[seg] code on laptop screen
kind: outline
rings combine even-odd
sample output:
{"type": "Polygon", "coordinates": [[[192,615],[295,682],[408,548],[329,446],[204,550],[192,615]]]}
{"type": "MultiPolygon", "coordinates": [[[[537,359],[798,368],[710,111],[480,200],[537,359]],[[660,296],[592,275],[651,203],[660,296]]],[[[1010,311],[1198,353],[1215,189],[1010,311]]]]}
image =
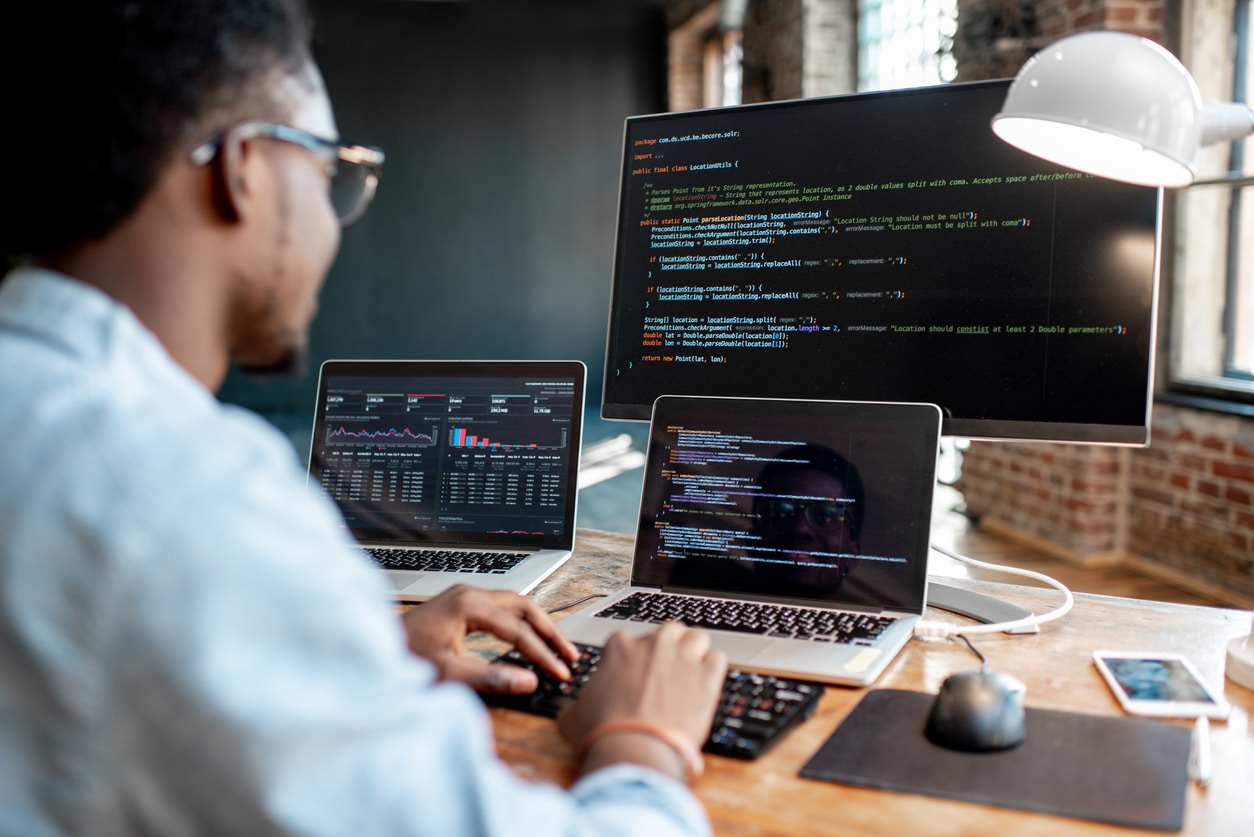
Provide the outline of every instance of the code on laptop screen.
{"type": "Polygon", "coordinates": [[[658,402],[652,428],[633,579],[644,584],[906,608],[922,605],[941,413],[932,405],[681,398],[658,402]]]}

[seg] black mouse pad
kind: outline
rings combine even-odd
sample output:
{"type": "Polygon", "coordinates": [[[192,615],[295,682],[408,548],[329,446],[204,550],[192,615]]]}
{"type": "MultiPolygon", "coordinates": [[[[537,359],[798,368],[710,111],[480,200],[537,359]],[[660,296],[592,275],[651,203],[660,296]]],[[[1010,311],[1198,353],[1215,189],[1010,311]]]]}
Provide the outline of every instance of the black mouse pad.
{"type": "Polygon", "coordinates": [[[1098,716],[1027,708],[1025,742],[1015,749],[983,753],[958,752],[931,743],[923,733],[934,694],[879,688],[868,693],[800,771],[802,777],[954,799],[1148,829],[1178,830],[1183,827],[1191,733],[1188,729],[1149,719],[1098,716]]]}

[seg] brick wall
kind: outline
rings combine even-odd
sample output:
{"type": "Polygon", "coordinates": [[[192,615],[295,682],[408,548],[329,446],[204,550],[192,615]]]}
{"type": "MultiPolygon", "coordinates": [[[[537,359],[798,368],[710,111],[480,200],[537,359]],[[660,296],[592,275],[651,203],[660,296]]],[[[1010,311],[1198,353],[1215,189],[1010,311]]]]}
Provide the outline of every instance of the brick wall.
{"type": "Polygon", "coordinates": [[[1042,47],[1066,35],[1084,31],[1107,29],[1128,32],[1163,42],[1168,0],[1050,0],[1043,2],[1028,0],[959,0],[959,19],[954,51],[958,66],[958,81],[1012,77],[1029,57],[1042,47]]]}
{"type": "Polygon", "coordinates": [[[1120,448],[1007,442],[973,442],[963,455],[959,485],[969,511],[986,525],[1010,531],[1048,551],[1088,564],[1103,563],[1122,559],[1126,516],[1128,450],[1120,448]]]}
{"type": "Polygon", "coordinates": [[[1151,447],[1133,452],[1129,474],[1130,487],[1128,552],[1139,565],[1160,569],[1173,577],[1191,579],[1200,586],[1228,590],[1239,603],[1254,600],[1254,421],[1163,404],[1155,406],[1151,447]]]}
{"type": "Polygon", "coordinates": [[[745,22],[743,44],[743,102],[748,103],[793,99],[802,97],[804,33],[803,0],[756,0],[749,4],[745,22]]]}
{"type": "Polygon", "coordinates": [[[1153,408],[1151,444],[1144,450],[1026,443],[973,442],[964,453],[959,484],[969,512],[986,526],[1080,564],[1122,561],[1223,601],[1243,606],[1254,604],[1254,420],[1157,402],[1153,408]]]}
{"type": "MultiPolygon", "coordinates": [[[[856,90],[856,0],[756,0],[747,6],[742,39],[743,102],[750,103],[847,93],[856,90]]],[[[670,44],[669,48],[670,110],[683,110],[701,106],[701,49],[718,24],[718,2],[700,6],[688,0],[679,0],[669,7],[670,44]]]]}

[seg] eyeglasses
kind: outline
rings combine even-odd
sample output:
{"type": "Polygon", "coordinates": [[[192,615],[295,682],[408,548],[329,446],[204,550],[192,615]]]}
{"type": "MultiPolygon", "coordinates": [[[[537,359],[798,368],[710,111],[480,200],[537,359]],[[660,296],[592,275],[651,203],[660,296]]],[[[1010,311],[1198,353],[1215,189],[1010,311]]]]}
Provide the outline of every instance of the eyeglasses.
{"type": "MultiPolygon", "coordinates": [[[[358,145],[346,146],[289,126],[259,121],[249,121],[237,125],[233,130],[243,139],[266,137],[300,146],[314,153],[330,164],[330,200],[342,226],[347,227],[362,217],[372,201],[385,157],[383,151],[377,148],[358,145]]],[[[220,151],[225,138],[225,132],[209,139],[192,149],[190,159],[195,166],[207,165],[220,151]]]]}
{"type": "Polygon", "coordinates": [[[773,528],[781,528],[792,525],[800,514],[811,528],[821,530],[837,529],[846,525],[850,518],[850,511],[846,505],[831,501],[797,501],[772,498],[764,500],[756,506],[757,517],[766,525],[773,528]]]}

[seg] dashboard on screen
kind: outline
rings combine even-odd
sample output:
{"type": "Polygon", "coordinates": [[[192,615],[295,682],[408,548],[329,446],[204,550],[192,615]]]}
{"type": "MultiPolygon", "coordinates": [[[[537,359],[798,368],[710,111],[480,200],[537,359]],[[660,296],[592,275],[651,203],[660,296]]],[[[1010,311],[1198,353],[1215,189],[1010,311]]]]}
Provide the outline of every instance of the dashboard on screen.
{"type": "Polygon", "coordinates": [[[1004,99],[1008,80],[632,117],[626,121],[602,413],[608,419],[646,420],[658,395],[677,394],[928,402],[941,406],[946,436],[1146,445],[1153,374],[1162,190],[1123,184],[1067,170],[1023,153],[996,138],[988,125],[1004,99]]]}

